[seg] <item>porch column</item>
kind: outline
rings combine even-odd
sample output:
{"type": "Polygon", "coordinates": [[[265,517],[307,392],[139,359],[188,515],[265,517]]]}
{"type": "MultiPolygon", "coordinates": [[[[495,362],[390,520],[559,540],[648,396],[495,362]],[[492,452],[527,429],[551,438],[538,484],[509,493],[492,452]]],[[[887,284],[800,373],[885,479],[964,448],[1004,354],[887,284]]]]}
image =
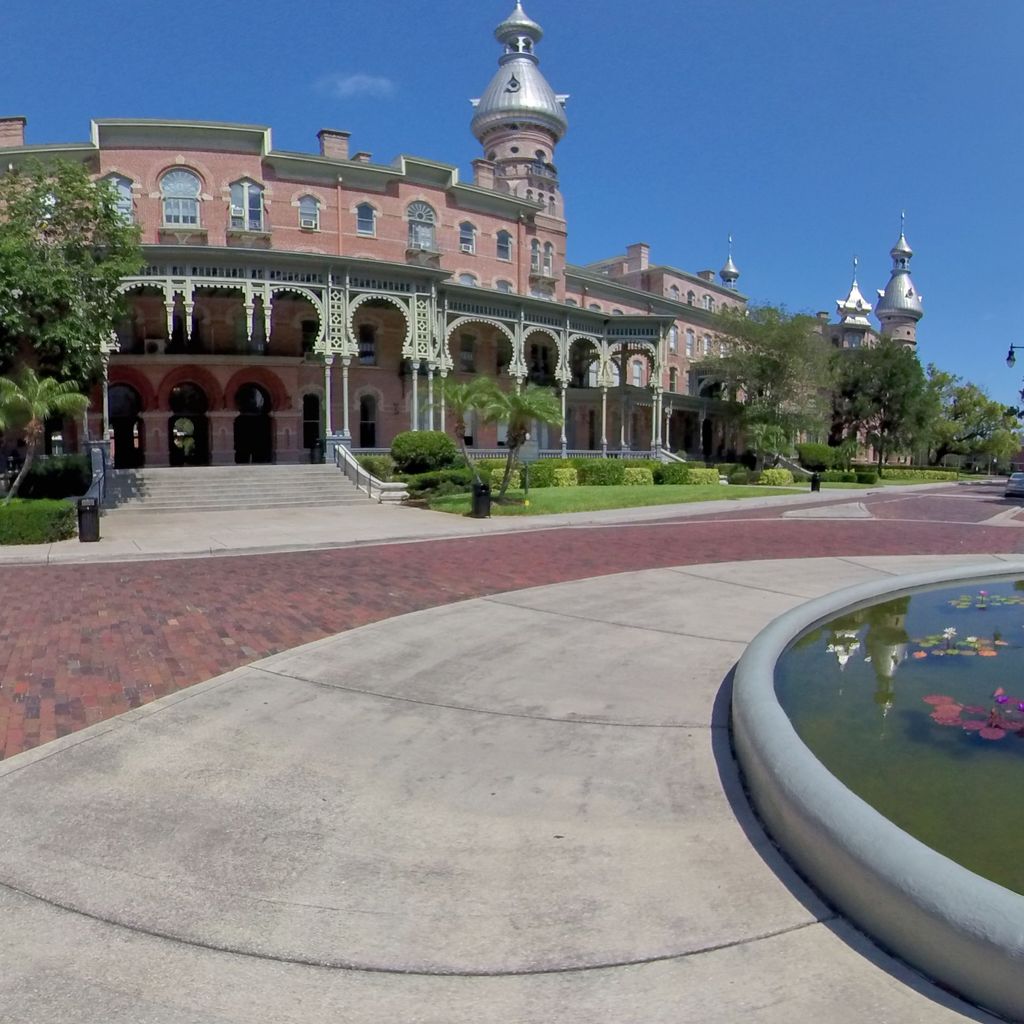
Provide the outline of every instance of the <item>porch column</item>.
{"type": "Polygon", "coordinates": [[[620,452],[627,449],[627,431],[628,397],[626,389],[629,369],[627,351],[623,344],[620,361],[620,379],[619,383],[620,397],[620,452]]]}
{"type": "Polygon", "coordinates": [[[331,354],[326,354],[324,362],[324,402],[325,410],[324,427],[325,437],[330,437],[333,433],[332,402],[332,368],[335,357],[331,354]]]}
{"type": "Polygon", "coordinates": [[[652,392],[651,419],[651,450],[656,451],[659,446],[660,436],[660,413],[659,404],[660,392],[652,392]]]}
{"type": "Polygon", "coordinates": [[[414,431],[419,431],[418,389],[418,379],[420,362],[417,360],[412,362],[412,379],[410,429],[414,431]]]}
{"type": "Polygon", "coordinates": [[[607,386],[602,386],[601,423],[601,446],[602,454],[606,456],[608,448],[607,441],[607,386]]]}
{"type": "Polygon", "coordinates": [[[428,363],[427,385],[428,389],[427,396],[428,422],[429,422],[428,429],[432,431],[436,429],[435,425],[434,406],[434,367],[428,363]]]}
{"type": "Polygon", "coordinates": [[[176,307],[176,302],[173,300],[165,303],[167,330],[167,343],[170,344],[173,338],[173,324],[174,314],[176,307]]]}
{"type": "Polygon", "coordinates": [[[184,329],[186,341],[191,341],[194,333],[194,326],[193,319],[195,304],[193,301],[183,301],[184,319],[184,329]]]}
{"type": "Polygon", "coordinates": [[[102,440],[106,441],[110,439],[111,435],[109,417],[109,355],[105,353],[101,356],[102,370],[102,440]]]}
{"type": "Polygon", "coordinates": [[[343,420],[341,433],[342,439],[351,440],[351,435],[349,421],[349,367],[351,360],[347,355],[342,358],[342,390],[343,412],[343,420]]]}
{"type": "Polygon", "coordinates": [[[246,320],[246,334],[247,342],[251,345],[253,338],[254,320],[255,304],[251,296],[244,304],[244,308],[246,320]]]}
{"type": "Polygon", "coordinates": [[[440,422],[439,429],[443,431],[446,430],[446,409],[445,392],[444,387],[447,375],[445,371],[441,371],[441,384],[439,410],[440,416],[440,422]]]}
{"type": "Polygon", "coordinates": [[[670,437],[671,407],[665,405],[664,410],[664,420],[663,445],[666,449],[671,450],[670,443],[670,437]]]}
{"type": "Polygon", "coordinates": [[[560,440],[560,450],[562,459],[566,458],[567,448],[566,417],[567,402],[566,391],[566,386],[563,382],[561,389],[560,397],[561,403],[561,414],[562,418],[560,440]]]}

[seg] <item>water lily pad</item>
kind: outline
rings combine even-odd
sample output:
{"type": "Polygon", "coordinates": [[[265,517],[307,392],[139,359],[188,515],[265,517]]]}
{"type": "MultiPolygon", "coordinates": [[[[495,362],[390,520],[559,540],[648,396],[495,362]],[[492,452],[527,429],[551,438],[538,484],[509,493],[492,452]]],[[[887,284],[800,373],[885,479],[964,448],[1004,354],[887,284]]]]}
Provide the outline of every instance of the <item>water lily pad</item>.
{"type": "Polygon", "coordinates": [[[956,703],[955,698],[948,695],[934,694],[922,698],[924,702],[933,705],[950,705],[956,703]]]}
{"type": "Polygon", "coordinates": [[[973,719],[962,722],[962,728],[967,732],[979,731],[987,727],[987,724],[984,720],[973,719]]]}
{"type": "Polygon", "coordinates": [[[978,735],[985,740],[1001,740],[1005,738],[1007,734],[1004,729],[996,727],[987,726],[978,731],[978,735]]]}

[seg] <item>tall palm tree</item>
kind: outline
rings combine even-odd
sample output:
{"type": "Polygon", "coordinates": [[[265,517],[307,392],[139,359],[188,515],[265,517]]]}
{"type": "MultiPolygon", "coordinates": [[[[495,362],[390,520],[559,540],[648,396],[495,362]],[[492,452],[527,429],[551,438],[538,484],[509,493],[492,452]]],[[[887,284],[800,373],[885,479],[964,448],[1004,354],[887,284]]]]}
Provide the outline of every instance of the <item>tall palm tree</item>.
{"type": "Polygon", "coordinates": [[[498,496],[499,501],[505,495],[521,448],[529,436],[529,432],[535,422],[554,426],[562,423],[561,403],[552,389],[532,384],[519,391],[504,392],[492,386],[491,394],[481,411],[485,421],[506,423],[507,427],[505,444],[507,449],[506,464],[498,496]]]}
{"type": "Polygon", "coordinates": [[[90,400],[79,392],[75,384],[68,382],[60,382],[51,378],[40,378],[32,368],[24,367],[16,378],[0,378],[0,429],[20,428],[26,438],[26,454],[24,462],[3,503],[7,504],[17,493],[40,447],[47,419],[55,415],[71,416],[83,414],[90,400]]]}
{"type": "Polygon", "coordinates": [[[495,401],[494,396],[500,393],[492,380],[482,377],[477,377],[467,382],[460,382],[451,377],[442,379],[441,387],[446,409],[455,418],[454,433],[467,465],[471,469],[475,483],[480,484],[481,480],[477,466],[470,456],[466,443],[467,417],[474,412],[483,412],[495,401]]]}

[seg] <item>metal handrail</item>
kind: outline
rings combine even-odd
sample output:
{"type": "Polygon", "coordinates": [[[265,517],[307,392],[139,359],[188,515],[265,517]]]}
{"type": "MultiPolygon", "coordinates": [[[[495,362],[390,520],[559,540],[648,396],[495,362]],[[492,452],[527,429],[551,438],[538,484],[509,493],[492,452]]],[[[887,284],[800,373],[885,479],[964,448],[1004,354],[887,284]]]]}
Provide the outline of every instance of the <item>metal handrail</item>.
{"type": "Polygon", "coordinates": [[[402,482],[385,482],[374,476],[364,468],[344,445],[336,445],[335,450],[335,464],[358,489],[364,491],[370,499],[382,503],[386,501],[399,501],[408,497],[407,485],[402,482]]]}

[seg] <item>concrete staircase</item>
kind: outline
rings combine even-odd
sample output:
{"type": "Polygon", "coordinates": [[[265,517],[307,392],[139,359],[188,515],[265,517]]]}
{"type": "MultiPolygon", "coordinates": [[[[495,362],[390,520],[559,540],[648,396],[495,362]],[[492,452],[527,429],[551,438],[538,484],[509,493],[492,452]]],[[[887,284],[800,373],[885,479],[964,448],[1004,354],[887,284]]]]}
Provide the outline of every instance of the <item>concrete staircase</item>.
{"type": "Polygon", "coordinates": [[[266,509],[366,505],[371,499],[353,485],[335,465],[280,465],[162,468],[115,471],[112,491],[119,510],[142,512],[228,511],[242,509],[266,509]]]}

